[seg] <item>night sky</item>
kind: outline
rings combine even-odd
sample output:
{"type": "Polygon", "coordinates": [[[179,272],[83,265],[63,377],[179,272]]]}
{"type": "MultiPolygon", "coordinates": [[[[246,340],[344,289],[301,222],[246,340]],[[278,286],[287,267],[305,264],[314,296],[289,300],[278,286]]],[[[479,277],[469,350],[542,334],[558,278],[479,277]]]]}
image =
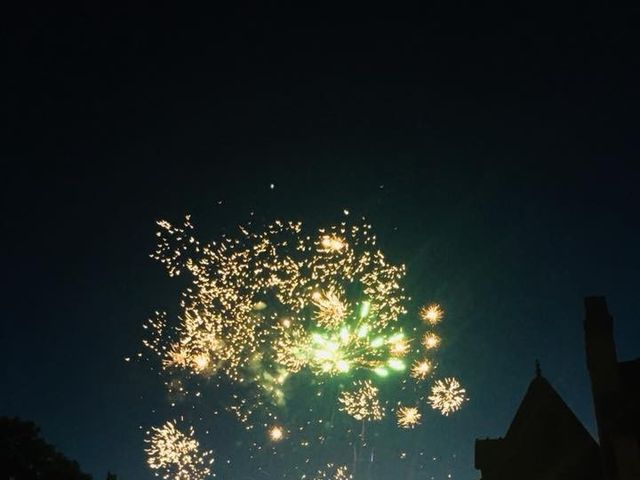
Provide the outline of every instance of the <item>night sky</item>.
{"type": "MultiPolygon", "coordinates": [[[[233,10],[201,12],[162,4],[119,8],[108,2],[87,2],[66,8],[55,6],[10,12],[5,32],[2,101],[3,286],[0,361],[0,415],[15,415],[38,422],[46,439],[100,480],[110,468],[124,480],[153,478],[144,461],[144,430],[165,420],[168,400],[161,381],[145,364],[124,362],[142,349],[143,323],[155,310],[175,310],[182,281],[171,280],[149,256],[155,245],[156,219],[178,222],[189,212],[203,240],[215,239],[249,220],[265,223],[277,218],[327,226],[344,220],[344,209],[371,222],[389,259],[407,265],[406,289],[416,308],[423,299],[437,301],[447,310],[439,362],[462,380],[472,400],[448,419],[431,414],[422,427],[406,437],[394,435],[377,479],[386,480],[397,465],[407,468],[396,451],[422,451],[429,462],[414,478],[472,480],[480,475],[473,467],[473,439],[504,435],[540,359],[543,373],[589,430],[595,434],[583,345],[583,296],[605,294],[614,317],[619,359],[632,359],[640,354],[638,283],[640,272],[640,149],[638,113],[640,106],[640,10],[608,8],[601,2],[480,10],[458,3],[418,10],[291,10],[245,2],[233,10]]],[[[201,440],[214,453],[237,441],[237,430],[224,422],[201,440]]],[[[245,464],[219,472],[222,478],[282,478],[280,469],[258,474],[245,464]]]]}

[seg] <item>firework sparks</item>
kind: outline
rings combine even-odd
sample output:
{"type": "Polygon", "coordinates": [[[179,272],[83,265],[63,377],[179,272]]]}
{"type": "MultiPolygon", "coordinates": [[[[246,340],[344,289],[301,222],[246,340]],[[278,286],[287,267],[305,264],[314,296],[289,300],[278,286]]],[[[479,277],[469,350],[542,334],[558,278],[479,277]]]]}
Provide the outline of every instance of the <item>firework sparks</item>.
{"type": "Polygon", "coordinates": [[[353,475],[349,471],[347,467],[343,465],[341,466],[335,466],[332,464],[327,464],[324,470],[319,470],[315,476],[313,480],[353,480],[353,475]]]}
{"type": "Polygon", "coordinates": [[[426,379],[433,370],[433,366],[431,362],[427,359],[423,359],[415,362],[414,363],[411,368],[411,377],[417,380],[422,380],[426,379]]]}
{"type": "Polygon", "coordinates": [[[399,357],[405,356],[410,350],[410,342],[408,339],[404,338],[404,334],[398,333],[389,339],[389,350],[392,355],[399,357]]]}
{"type": "Polygon", "coordinates": [[[418,409],[419,408],[414,407],[400,406],[397,410],[396,414],[397,418],[397,423],[399,427],[404,428],[413,428],[420,424],[421,414],[418,409]]]}
{"type": "Polygon", "coordinates": [[[284,369],[290,373],[296,373],[309,364],[310,360],[309,352],[312,350],[311,338],[303,328],[299,324],[291,325],[290,320],[286,319],[282,323],[280,327],[281,331],[274,342],[274,346],[277,364],[281,365],[284,369]]]}
{"type": "Polygon", "coordinates": [[[317,251],[325,253],[332,252],[339,252],[347,248],[347,244],[344,239],[336,235],[323,235],[320,241],[320,245],[317,251]]]}
{"type": "MultiPolygon", "coordinates": [[[[321,229],[319,237],[301,235],[303,225],[293,222],[276,222],[257,234],[240,227],[241,236],[237,239],[224,238],[219,242],[202,245],[192,235],[193,227],[188,218],[182,227],[176,227],[165,221],[157,222],[161,229],[158,233],[159,243],[153,257],[161,262],[172,276],[187,271],[193,276],[193,287],[188,289],[183,298],[181,324],[170,333],[176,339],[167,346],[159,346],[161,342],[148,342],[163,358],[163,366],[183,368],[200,375],[223,374],[234,382],[259,381],[254,373],[258,367],[255,359],[259,356],[260,368],[273,371],[283,367],[293,374],[308,366],[317,375],[344,373],[355,368],[375,369],[384,366],[386,356],[400,356],[407,348],[401,341],[390,345],[385,341],[393,336],[393,322],[405,311],[403,290],[399,283],[405,273],[405,267],[389,264],[380,250],[374,250],[375,238],[370,232],[371,225],[347,227],[344,223],[327,231],[321,229]],[[357,301],[358,312],[345,299],[345,281],[356,283],[366,300],[357,301]],[[309,314],[319,330],[310,332],[309,314]],[[375,322],[367,321],[374,314],[375,322]]],[[[166,331],[151,324],[161,338],[166,331]]]]}
{"type": "Polygon", "coordinates": [[[422,341],[422,345],[428,350],[436,349],[441,343],[441,338],[436,334],[432,332],[427,332],[424,336],[422,341]]]}
{"type": "Polygon", "coordinates": [[[209,465],[214,461],[210,457],[211,451],[199,452],[199,443],[194,437],[194,432],[191,427],[186,434],[177,428],[175,421],[165,423],[162,427],[154,427],[148,432],[146,441],[149,445],[146,451],[150,468],[164,471],[163,478],[169,480],[203,480],[211,474],[209,465]]]}
{"type": "Polygon", "coordinates": [[[428,398],[429,403],[433,409],[438,410],[445,416],[460,409],[463,403],[469,399],[466,396],[466,391],[455,378],[444,378],[446,379],[436,381],[431,390],[431,394],[428,398]]]}
{"type": "Polygon", "coordinates": [[[341,410],[350,415],[357,420],[381,420],[385,414],[378,398],[378,390],[369,380],[355,382],[355,390],[342,392],[339,397],[339,401],[342,405],[341,410]]]}
{"type": "Polygon", "coordinates": [[[421,308],[419,312],[419,315],[421,319],[432,326],[438,324],[442,319],[444,315],[444,312],[438,304],[430,304],[432,305],[427,305],[421,308]]]}
{"type": "Polygon", "coordinates": [[[317,309],[314,318],[320,327],[336,328],[342,324],[348,313],[348,306],[340,298],[338,294],[332,290],[325,292],[315,292],[312,296],[312,303],[317,309]]]}

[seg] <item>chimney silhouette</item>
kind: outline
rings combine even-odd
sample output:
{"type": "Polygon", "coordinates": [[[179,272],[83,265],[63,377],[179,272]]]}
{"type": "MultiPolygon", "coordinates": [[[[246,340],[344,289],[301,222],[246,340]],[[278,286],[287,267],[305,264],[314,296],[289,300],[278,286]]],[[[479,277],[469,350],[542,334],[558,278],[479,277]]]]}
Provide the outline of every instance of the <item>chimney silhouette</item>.
{"type": "Polygon", "coordinates": [[[606,480],[640,480],[640,451],[636,440],[628,430],[625,403],[625,390],[623,389],[613,333],[613,320],[608,311],[605,297],[594,296],[585,298],[585,319],[584,323],[587,364],[590,377],[604,474],[606,480]]]}

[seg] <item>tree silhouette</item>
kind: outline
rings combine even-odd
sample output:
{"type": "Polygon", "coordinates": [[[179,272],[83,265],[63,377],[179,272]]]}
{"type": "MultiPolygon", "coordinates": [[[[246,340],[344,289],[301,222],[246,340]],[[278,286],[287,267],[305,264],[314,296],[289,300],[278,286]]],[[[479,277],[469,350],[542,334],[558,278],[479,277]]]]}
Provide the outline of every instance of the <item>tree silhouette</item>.
{"type": "Polygon", "coordinates": [[[10,480],[91,480],[91,476],[82,472],[77,463],[65,457],[43,439],[40,434],[40,429],[33,423],[16,418],[0,417],[0,478],[10,480]]]}

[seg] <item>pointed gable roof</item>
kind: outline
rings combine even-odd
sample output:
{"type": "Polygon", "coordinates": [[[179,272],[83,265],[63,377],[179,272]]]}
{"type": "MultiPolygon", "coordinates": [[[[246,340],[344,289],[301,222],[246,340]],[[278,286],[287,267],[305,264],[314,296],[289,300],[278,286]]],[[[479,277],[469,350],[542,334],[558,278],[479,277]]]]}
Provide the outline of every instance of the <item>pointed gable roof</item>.
{"type": "Polygon", "coordinates": [[[561,434],[567,440],[577,441],[581,443],[597,445],[589,433],[549,382],[541,375],[537,375],[530,384],[505,436],[508,442],[516,442],[548,435],[552,431],[561,434]]]}
{"type": "Polygon", "coordinates": [[[540,373],[531,382],[505,437],[505,442],[508,446],[510,459],[507,463],[513,466],[526,465],[533,478],[599,478],[599,452],[597,444],[589,433],[553,387],[540,373]]]}
{"type": "Polygon", "coordinates": [[[477,441],[477,451],[483,458],[477,459],[477,465],[482,465],[484,480],[517,478],[521,480],[530,479],[550,480],[563,479],[598,480],[602,478],[600,465],[598,445],[589,433],[551,385],[537,370],[537,375],[531,382],[504,438],[496,441],[477,441]]]}

